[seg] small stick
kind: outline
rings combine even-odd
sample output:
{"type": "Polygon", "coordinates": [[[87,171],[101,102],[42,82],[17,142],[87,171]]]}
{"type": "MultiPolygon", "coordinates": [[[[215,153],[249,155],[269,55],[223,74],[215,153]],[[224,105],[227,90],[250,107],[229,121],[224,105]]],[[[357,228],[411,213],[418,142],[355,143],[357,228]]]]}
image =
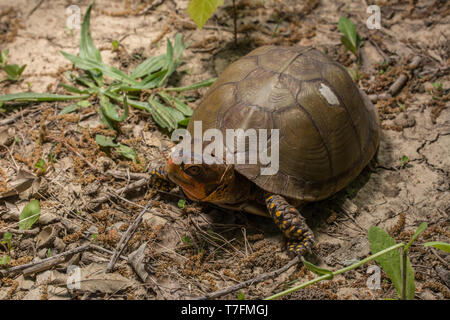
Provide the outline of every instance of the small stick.
{"type": "Polygon", "coordinates": [[[257,277],[227,288],[213,292],[204,296],[193,298],[193,300],[203,300],[217,298],[232,292],[234,292],[250,285],[259,283],[267,279],[275,277],[279,275],[298,263],[300,258],[297,256],[288,263],[282,267],[278,269],[271,272],[265,273],[257,277]]]}
{"type": "Polygon", "coordinates": [[[39,261],[29,263],[14,267],[9,268],[4,270],[0,270],[0,274],[6,275],[10,273],[20,271],[38,265],[54,260],[59,260],[59,258],[69,255],[84,251],[90,248],[90,244],[86,244],[76,248],[56,255],[39,261]]]}
{"type": "Polygon", "coordinates": [[[125,233],[124,233],[116,247],[116,248],[106,269],[106,273],[110,272],[112,269],[134,233],[137,229],[141,222],[143,216],[151,205],[153,201],[159,199],[159,194],[153,199],[149,200],[147,204],[144,208],[129,227],[125,233]]]}

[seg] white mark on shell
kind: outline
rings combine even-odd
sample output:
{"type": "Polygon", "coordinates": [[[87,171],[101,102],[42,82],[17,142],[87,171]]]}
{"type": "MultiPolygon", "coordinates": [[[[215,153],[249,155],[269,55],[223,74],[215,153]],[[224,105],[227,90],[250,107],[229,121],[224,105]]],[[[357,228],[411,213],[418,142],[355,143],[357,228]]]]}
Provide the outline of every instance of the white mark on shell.
{"type": "Polygon", "coordinates": [[[322,83],[321,82],[319,89],[319,91],[322,95],[327,101],[330,105],[339,105],[339,100],[329,87],[322,83]]]}

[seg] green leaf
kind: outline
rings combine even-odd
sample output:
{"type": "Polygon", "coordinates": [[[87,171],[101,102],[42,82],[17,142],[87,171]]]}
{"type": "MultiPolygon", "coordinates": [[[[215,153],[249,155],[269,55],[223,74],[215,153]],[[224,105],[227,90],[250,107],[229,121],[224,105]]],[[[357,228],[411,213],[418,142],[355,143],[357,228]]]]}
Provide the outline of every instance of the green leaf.
{"type": "Polygon", "coordinates": [[[78,68],[89,71],[93,71],[97,70],[102,72],[104,75],[112,78],[119,81],[134,85],[139,85],[139,82],[125,74],[125,73],[118,69],[107,65],[103,63],[87,58],[83,58],[69,54],[61,50],[61,54],[74,64],[78,68]]]}
{"type": "Polygon", "coordinates": [[[71,100],[84,99],[89,97],[89,95],[61,95],[46,93],[23,92],[25,93],[8,94],[6,95],[0,95],[0,102],[12,101],[21,102],[31,102],[38,101],[36,102],[53,101],[60,101],[71,100]]]}
{"type": "Polygon", "coordinates": [[[137,152],[133,149],[128,146],[121,144],[119,144],[116,148],[116,150],[118,153],[126,158],[127,158],[136,162],[137,158],[137,152]]]}
{"type": "Polygon", "coordinates": [[[9,49],[5,49],[4,51],[0,51],[0,68],[2,68],[6,65],[9,52],[9,49]]]}
{"type": "Polygon", "coordinates": [[[191,0],[186,11],[190,15],[191,19],[195,22],[200,29],[202,29],[207,20],[211,17],[216,10],[218,6],[223,4],[223,0],[191,0]]]}
{"type": "Polygon", "coordinates": [[[37,200],[31,200],[24,208],[21,213],[20,216],[19,226],[19,230],[26,230],[30,229],[35,222],[38,221],[40,214],[40,208],[39,201],[37,200]]]}
{"type": "Polygon", "coordinates": [[[181,199],[178,201],[178,207],[182,209],[186,208],[185,207],[185,200],[181,199]]]}
{"type": "Polygon", "coordinates": [[[189,118],[186,118],[178,122],[178,125],[183,127],[187,127],[189,123],[190,119],[190,116],[189,118]]]}
{"type": "Polygon", "coordinates": [[[341,36],[341,40],[342,44],[346,47],[346,49],[350,51],[354,54],[356,55],[356,47],[352,45],[351,41],[346,38],[345,36],[341,36]]]}
{"type": "Polygon", "coordinates": [[[97,134],[95,139],[98,145],[102,147],[115,147],[119,145],[115,143],[114,143],[112,137],[109,137],[102,135],[97,134]]]}
{"type": "Polygon", "coordinates": [[[5,243],[9,242],[12,238],[12,234],[9,232],[5,232],[3,236],[3,240],[2,243],[5,243]]]}
{"type": "Polygon", "coordinates": [[[130,76],[135,79],[137,78],[141,78],[155,72],[163,67],[166,60],[165,59],[165,55],[161,55],[157,56],[148,58],[138,65],[131,74],[130,76]]]}
{"type": "Polygon", "coordinates": [[[151,112],[153,118],[157,124],[164,128],[167,128],[170,132],[178,127],[178,122],[184,119],[184,117],[182,113],[172,108],[170,108],[162,104],[155,99],[150,96],[149,102],[152,107],[151,112]]]}
{"type": "Polygon", "coordinates": [[[119,46],[119,41],[115,40],[114,39],[111,43],[112,47],[113,47],[113,51],[114,51],[118,50],[119,46]]]}
{"type": "Polygon", "coordinates": [[[303,256],[302,255],[301,259],[305,266],[311,271],[316,274],[320,276],[323,275],[329,275],[329,280],[333,279],[333,274],[330,270],[318,267],[311,263],[305,260],[303,256]]]}
{"type": "Polygon", "coordinates": [[[178,110],[182,113],[187,116],[191,116],[193,113],[192,109],[187,105],[184,103],[179,99],[170,95],[163,91],[158,92],[158,94],[164,99],[167,104],[172,106],[178,110]]]}
{"type": "Polygon", "coordinates": [[[180,239],[184,242],[184,243],[189,244],[192,242],[189,236],[185,235],[180,239]]]}
{"type": "Polygon", "coordinates": [[[39,159],[39,161],[33,166],[36,168],[42,169],[40,170],[44,172],[45,172],[45,163],[44,159],[39,159]]]}
{"type": "Polygon", "coordinates": [[[0,258],[0,265],[7,265],[11,260],[10,256],[9,256],[5,254],[6,255],[2,255],[0,258]]]}
{"type": "Polygon", "coordinates": [[[241,292],[243,291],[239,291],[238,294],[238,300],[245,300],[245,297],[243,293],[241,292]]]}
{"type": "Polygon", "coordinates": [[[81,28],[80,43],[80,50],[79,54],[80,58],[85,58],[99,62],[102,62],[100,51],[94,46],[90,31],[90,15],[93,4],[91,4],[88,8],[85,14],[81,28]]]}
{"type": "Polygon", "coordinates": [[[59,114],[60,115],[68,114],[73,112],[77,110],[78,108],[79,110],[79,106],[77,104],[74,104],[67,106],[60,111],[59,114]]]}
{"type": "Polygon", "coordinates": [[[401,157],[401,162],[402,166],[404,166],[409,162],[409,158],[408,157],[404,155],[404,156],[401,157]]]}
{"type": "Polygon", "coordinates": [[[415,233],[411,238],[408,243],[404,248],[405,253],[409,248],[411,245],[420,234],[421,233],[427,228],[427,223],[425,222],[423,222],[417,229],[415,233]]]}
{"type": "Polygon", "coordinates": [[[348,49],[353,48],[352,52],[356,54],[357,44],[357,39],[356,28],[353,22],[349,19],[345,17],[341,17],[339,20],[338,24],[338,28],[343,34],[345,38],[346,43],[343,44],[348,48],[348,49]]]}
{"type": "Polygon", "coordinates": [[[126,97],[124,99],[124,111],[122,115],[123,116],[119,116],[117,112],[116,107],[110,102],[109,98],[105,95],[100,95],[100,104],[104,115],[109,119],[115,121],[120,122],[124,120],[128,117],[129,111],[128,105],[126,97]]]}
{"type": "Polygon", "coordinates": [[[174,91],[177,92],[193,90],[204,87],[208,87],[214,83],[217,78],[213,78],[199,82],[198,83],[183,87],[167,88],[164,90],[168,92],[170,91],[174,91]]]}
{"type": "Polygon", "coordinates": [[[448,243],[436,241],[432,241],[434,242],[428,242],[423,245],[426,247],[431,246],[446,252],[449,253],[450,253],[450,244],[448,243]]]}
{"type": "MultiPolygon", "coordinates": [[[[379,264],[390,279],[396,289],[398,296],[401,297],[402,285],[401,256],[399,250],[393,250],[375,259],[378,264],[379,264]]],[[[373,254],[395,245],[395,240],[388,235],[385,231],[372,225],[369,230],[369,240],[371,252],[373,254]]],[[[412,269],[408,256],[407,259],[407,264],[406,299],[413,299],[415,291],[414,278],[414,270],[412,269]]]]}

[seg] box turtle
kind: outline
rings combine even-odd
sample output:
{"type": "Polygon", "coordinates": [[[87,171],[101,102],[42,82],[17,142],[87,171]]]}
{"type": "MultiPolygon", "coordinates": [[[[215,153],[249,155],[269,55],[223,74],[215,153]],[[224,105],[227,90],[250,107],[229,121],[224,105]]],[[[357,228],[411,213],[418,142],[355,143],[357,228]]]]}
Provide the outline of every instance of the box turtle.
{"type": "Polygon", "coordinates": [[[302,255],[309,251],[314,242],[312,233],[300,212],[305,203],[324,199],[344,188],[358,176],[374,155],[379,145],[380,129],[377,112],[365,93],[358,89],[345,69],[318,50],[308,47],[263,46],[234,62],[224,71],[210,88],[195,111],[187,128],[193,137],[193,121],[202,121],[202,131],[213,128],[220,130],[225,135],[225,129],[279,129],[279,171],[272,175],[262,175],[260,170],[263,165],[258,159],[257,164],[232,164],[228,163],[216,164],[174,163],[170,157],[165,167],[153,171],[154,182],[180,186],[186,195],[192,200],[212,203],[222,207],[270,216],[288,239],[288,250],[302,255]]]}

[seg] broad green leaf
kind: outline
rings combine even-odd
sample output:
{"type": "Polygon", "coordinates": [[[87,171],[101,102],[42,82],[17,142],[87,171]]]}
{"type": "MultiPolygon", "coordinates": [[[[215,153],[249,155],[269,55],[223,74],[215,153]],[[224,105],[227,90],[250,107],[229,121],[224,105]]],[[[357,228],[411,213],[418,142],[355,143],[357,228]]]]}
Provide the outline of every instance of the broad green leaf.
{"type": "Polygon", "coordinates": [[[186,11],[190,15],[191,19],[195,22],[200,29],[202,29],[207,20],[211,17],[216,10],[218,6],[223,4],[223,0],[191,0],[186,11]]]}
{"type": "Polygon", "coordinates": [[[40,102],[47,101],[63,101],[70,100],[85,99],[89,97],[89,95],[61,95],[46,93],[23,92],[25,93],[8,94],[6,95],[0,95],[0,102],[13,101],[28,102],[32,102],[36,101],[40,102]]]}
{"type": "MultiPolygon", "coordinates": [[[[399,250],[393,250],[375,259],[377,263],[381,266],[384,271],[388,276],[396,289],[398,296],[401,297],[402,285],[402,273],[401,256],[399,250]]],[[[372,225],[369,230],[369,234],[368,236],[370,245],[371,253],[374,254],[395,245],[395,240],[388,235],[385,231],[372,225]]],[[[406,299],[413,299],[415,291],[414,276],[414,270],[412,269],[408,256],[407,259],[406,299]]]]}
{"type": "Polygon", "coordinates": [[[91,4],[88,8],[85,14],[81,28],[80,43],[80,50],[79,54],[80,58],[85,58],[100,62],[102,61],[100,51],[94,46],[90,31],[90,15],[93,4],[91,4]]]}
{"type": "Polygon", "coordinates": [[[124,103],[124,111],[122,115],[123,116],[119,116],[117,112],[116,107],[110,102],[108,97],[104,95],[100,95],[100,104],[102,108],[102,110],[105,116],[114,121],[120,122],[124,120],[128,117],[129,111],[128,105],[126,97],[125,96],[124,103]]]}
{"type": "Polygon", "coordinates": [[[450,253],[450,244],[448,243],[436,241],[432,242],[428,242],[423,245],[426,247],[431,246],[446,252],[450,253]]]}
{"type": "Polygon", "coordinates": [[[185,200],[181,199],[178,201],[178,207],[182,209],[186,208],[185,207],[185,200]]]}
{"type": "Polygon", "coordinates": [[[137,153],[135,150],[128,146],[121,144],[120,144],[116,147],[116,151],[123,156],[136,162],[137,158],[137,153]]]}
{"type": "Polygon", "coordinates": [[[12,238],[12,234],[9,232],[5,232],[3,236],[3,238],[2,243],[6,243],[10,241],[12,238]]]}
{"type": "Polygon", "coordinates": [[[238,300],[245,300],[245,297],[243,293],[241,292],[243,291],[239,291],[238,294],[238,300]]]}
{"type": "Polygon", "coordinates": [[[341,17],[339,20],[338,25],[338,29],[343,33],[344,37],[348,40],[347,45],[345,42],[344,44],[348,49],[353,48],[356,50],[351,52],[356,52],[357,46],[357,39],[356,28],[353,22],[349,19],[345,17],[341,17]]]}
{"type": "Polygon", "coordinates": [[[4,51],[0,51],[0,68],[2,68],[6,65],[8,57],[9,51],[9,49],[5,49],[4,51]]]}
{"type": "Polygon", "coordinates": [[[106,136],[97,134],[95,139],[98,145],[99,145],[102,147],[115,147],[119,145],[113,142],[113,138],[111,137],[106,136]]]}
{"type": "Polygon", "coordinates": [[[427,223],[425,222],[423,222],[418,228],[415,233],[411,238],[407,245],[404,248],[405,253],[409,248],[411,245],[420,234],[421,233],[427,228],[427,223]]]}
{"type": "Polygon", "coordinates": [[[24,208],[22,211],[20,215],[19,226],[19,230],[26,230],[30,229],[35,222],[38,221],[40,214],[40,208],[39,201],[37,200],[31,200],[24,208]]]}
{"type": "Polygon", "coordinates": [[[304,257],[301,257],[301,259],[304,264],[309,270],[318,275],[329,275],[329,280],[333,279],[333,274],[330,270],[318,267],[311,263],[305,260],[304,257]]]}

